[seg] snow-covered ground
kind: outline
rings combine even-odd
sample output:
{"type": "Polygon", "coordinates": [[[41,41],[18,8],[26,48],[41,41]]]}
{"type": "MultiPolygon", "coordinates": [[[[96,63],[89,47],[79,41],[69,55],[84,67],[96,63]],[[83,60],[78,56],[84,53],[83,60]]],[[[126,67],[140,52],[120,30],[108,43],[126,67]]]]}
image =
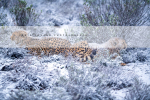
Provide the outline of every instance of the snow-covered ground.
{"type": "MultiPolygon", "coordinates": [[[[53,55],[48,57],[46,56],[40,58],[35,56],[32,56],[26,53],[26,50],[17,48],[1,48],[0,59],[0,88],[1,92],[0,93],[1,97],[0,99],[13,100],[22,98],[24,100],[43,100],[43,99],[47,100],[51,99],[56,100],[60,100],[64,99],[69,100],[76,100],[90,98],[93,100],[100,98],[106,99],[110,98],[114,98],[116,100],[125,100],[126,95],[131,91],[134,86],[140,83],[139,87],[144,84],[146,85],[150,85],[150,71],[149,58],[150,50],[145,48],[144,52],[148,55],[145,55],[145,60],[141,60],[137,59],[135,62],[131,59],[127,59],[132,61],[125,66],[118,65],[114,62],[110,61],[105,62],[103,61],[97,61],[96,63],[86,64],[77,62],[71,57],[65,58],[60,55],[53,55]]],[[[134,54],[142,51],[139,49],[131,49],[128,53],[134,50],[134,54]]],[[[150,90],[139,90],[139,94],[140,92],[144,93],[150,90]]],[[[123,53],[122,52],[123,56],[128,55],[123,53]]]]}

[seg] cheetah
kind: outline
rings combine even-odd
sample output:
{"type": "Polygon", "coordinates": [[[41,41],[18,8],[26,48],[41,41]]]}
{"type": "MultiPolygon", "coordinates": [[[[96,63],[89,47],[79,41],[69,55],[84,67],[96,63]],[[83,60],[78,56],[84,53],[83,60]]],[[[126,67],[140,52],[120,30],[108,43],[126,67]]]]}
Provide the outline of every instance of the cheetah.
{"type": "Polygon", "coordinates": [[[72,45],[68,40],[59,38],[51,37],[53,38],[48,38],[36,39],[28,36],[27,32],[23,31],[17,31],[13,33],[12,32],[11,40],[12,40],[17,44],[22,47],[22,46],[26,46],[25,47],[28,51],[29,49],[29,53],[39,55],[41,55],[41,53],[44,53],[44,55],[49,55],[49,54],[53,55],[54,54],[62,54],[66,57],[70,54],[72,54],[73,57],[78,57],[81,62],[85,62],[85,61],[93,59],[92,50],[93,49],[90,49],[87,42],[86,41],[82,41],[74,44],[72,45]]]}
{"type": "Polygon", "coordinates": [[[85,62],[89,60],[92,60],[93,62],[94,56],[95,58],[97,53],[98,55],[99,50],[97,49],[103,48],[108,50],[109,51],[109,55],[115,53],[115,52],[119,54],[119,51],[122,49],[128,48],[127,47],[125,40],[124,40],[120,38],[115,37],[102,44],[97,44],[97,47],[93,47],[95,46],[91,43],[87,43],[87,41],[83,41],[72,44],[67,40],[66,39],[56,38],[55,37],[49,38],[36,39],[32,37],[28,36],[27,32],[23,31],[17,31],[13,33],[12,32],[11,40],[12,40],[17,44],[22,47],[22,46],[26,46],[25,47],[28,51],[29,49],[29,53],[33,54],[33,53],[37,55],[41,55],[41,53],[44,53],[44,55],[55,54],[62,54],[66,57],[70,54],[72,54],[73,57],[78,57],[81,62],[85,62]]]}
{"type": "Polygon", "coordinates": [[[109,50],[109,54],[118,53],[119,55],[120,50],[125,49],[127,48],[127,44],[126,44],[125,40],[117,37],[114,37],[110,39],[106,42],[101,44],[93,43],[89,43],[89,47],[95,49],[108,49],[109,50]]]}

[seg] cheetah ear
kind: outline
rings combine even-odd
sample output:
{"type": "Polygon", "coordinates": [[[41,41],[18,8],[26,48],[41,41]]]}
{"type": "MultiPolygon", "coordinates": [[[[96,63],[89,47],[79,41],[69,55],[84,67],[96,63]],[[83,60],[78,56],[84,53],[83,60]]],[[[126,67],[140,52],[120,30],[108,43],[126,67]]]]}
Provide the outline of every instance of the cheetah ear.
{"type": "Polygon", "coordinates": [[[90,58],[91,59],[95,58],[94,57],[91,53],[90,58]]]}
{"type": "Polygon", "coordinates": [[[93,49],[95,50],[92,50],[92,54],[95,55],[96,55],[97,51],[97,49],[93,49]]]}
{"type": "Polygon", "coordinates": [[[94,59],[94,55],[96,55],[97,51],[97,49],[96,49],[92,50],[92,51],[90,55],[90,59],[93,60],[94,59]]]}

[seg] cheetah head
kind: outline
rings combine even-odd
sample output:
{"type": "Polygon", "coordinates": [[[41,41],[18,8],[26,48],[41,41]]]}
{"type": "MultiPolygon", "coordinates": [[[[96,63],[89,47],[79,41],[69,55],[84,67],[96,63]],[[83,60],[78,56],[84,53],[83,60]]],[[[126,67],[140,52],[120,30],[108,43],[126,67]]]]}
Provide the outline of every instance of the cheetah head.
{"type": "Polygon", "coordinates": [[[110,50],[109,51],[110,54],[117,53],[119,54],[120,52],[120,50],[125,49],[127,48],[127,44],[126,44],[125,40],[120,38],[119,38],[116,37],[112,38],[105,43],[106,44],[106,48],[110,50]]]}
{"type": "MultiPolygon", "coordinates": [[[[106,42],[101,44],[93,43],[89,43],[90,48],[93,48],[96,53],[94,56],[94,58],[96,58],[100,56],[104,56],[104,59],[106,56],[106,58],[115,53],[120,55],[120,50],[125,49],[127,48],[127,44],[126,44],[125,40],[117,37],[115,37],[110,39],[106,42]]],[[[117,58],[115,57],[117,56],[113,57],[113,58],[117,58]]]]}
{"type": "Polygon", "coordinates": [[[127,44],[126,44],[125,40],[117,37],[113,37],[115,38],[112,38],[105,43],[106,44],[106,48],[117,49],[117,48],[120,49],[126,49],[127,48],[127,44]]]}
{"type": "Polygon", "coordinates": [[[15,41],[17,44],[20,43],[26,39],[28,38],[26,37],[28,37],[26,32],[24,31],[14,31],[16,32],[12,33],[11,40],[15,41]]]}

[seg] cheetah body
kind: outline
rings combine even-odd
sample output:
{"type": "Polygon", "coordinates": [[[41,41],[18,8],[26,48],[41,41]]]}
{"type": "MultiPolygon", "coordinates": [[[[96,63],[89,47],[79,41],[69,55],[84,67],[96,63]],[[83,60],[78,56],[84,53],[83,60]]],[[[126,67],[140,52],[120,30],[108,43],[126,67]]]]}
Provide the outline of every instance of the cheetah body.
{"type": "MultiPolygon", "coordinates": [[[[13,33],[11,37],[11,40],[15,41],[15,43],[21,46],[25,46],[26,49],[30,51],[29,53],[33,54],[41,55],[41,53],[44,53],[44,55],[55,54],[61,54],[65,55],[65,57],[69,55],[70,54],[72,54],[73,57],[78,57],[80,61],[84,62],[88,60],[93,60],[94,56],[97,54],[98,56],[102,56],[102,55],[98,55],[99,50],[100,52],[103,51],[98,49],[107,49],[109,51],[109,55],[115,53],[115,52],[119,54],[119,52],[121,49],[125,49],[127,46],[125,42],[125,40],[118,38],[117,37],[113,38],[102,44],[97,44],[97,45],[95,48],[92,43],[87,43],[87,41],[84,41],[78,42],[72,45],[68,40],[59,38],[48,38],[36,39],[32,37],[28,36],[27,32],[23,31],[17,31],[13,33]]],[[[106,54],[102,54],[104,55],[106,54]]]]}
{"type": "Polygon", "coordinates": [[[17,31],[13,33],[11,37],[11,40],[16,41],[14,42],[20,46],[25,46],[26,49],[31,51],[28,53],[39,55],[41,55],[41,53],[44,53],[44,55],[55,54],[60,54],[60,53],[64,55],[65,55],[65,57],[69,55],[70,54],[72,54],[73,57],[78,57],[80,61],[84,62],[85,61],[90,60],[94,57],[90,54],[92,54],[92,49],[90,49],[87,42],[85,41],[79,42],[72,45],[68,40],[59,38],[51,38],[35,39],[33,38],[28,36],[28,34],[24,31],[17,31]]]}

